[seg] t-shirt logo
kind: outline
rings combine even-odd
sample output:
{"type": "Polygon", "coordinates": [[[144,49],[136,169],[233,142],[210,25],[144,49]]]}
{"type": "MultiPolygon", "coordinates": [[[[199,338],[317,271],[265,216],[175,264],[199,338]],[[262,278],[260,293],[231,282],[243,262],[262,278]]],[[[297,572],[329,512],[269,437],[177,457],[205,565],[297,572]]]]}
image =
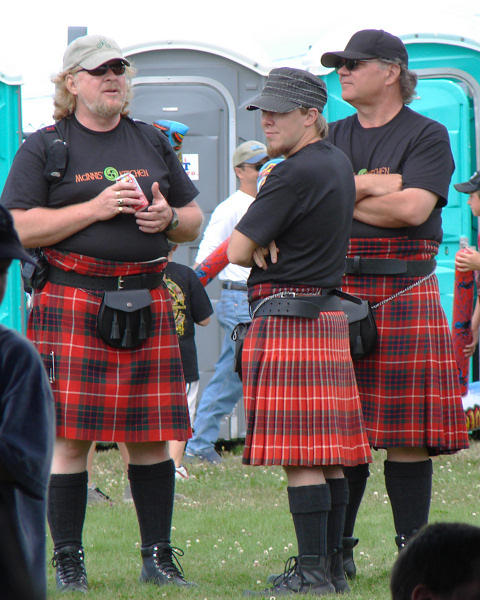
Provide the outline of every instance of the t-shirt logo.
{"type": "Polygon", "coordinates": [[[116,168],[112,167],[106,167],[104,170],[104,175],[107,180],[111,181],[115,181],[119,175],[119,173],[116,168]]]}

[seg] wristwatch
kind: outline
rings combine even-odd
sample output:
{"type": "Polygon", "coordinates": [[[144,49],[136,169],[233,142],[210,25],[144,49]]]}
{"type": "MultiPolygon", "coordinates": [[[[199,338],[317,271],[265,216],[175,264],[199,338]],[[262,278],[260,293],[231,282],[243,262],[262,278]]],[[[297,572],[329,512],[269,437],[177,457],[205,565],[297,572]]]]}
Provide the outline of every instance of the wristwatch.
{"type": "Polygon", "coordinates": [[[168,225],[165,229],[165,231],[169,231],[173,230],[178,226],[179,222],[178,215],[175,209],[176,208],[170,207],[172,211],[172,217],[168,225]]]}

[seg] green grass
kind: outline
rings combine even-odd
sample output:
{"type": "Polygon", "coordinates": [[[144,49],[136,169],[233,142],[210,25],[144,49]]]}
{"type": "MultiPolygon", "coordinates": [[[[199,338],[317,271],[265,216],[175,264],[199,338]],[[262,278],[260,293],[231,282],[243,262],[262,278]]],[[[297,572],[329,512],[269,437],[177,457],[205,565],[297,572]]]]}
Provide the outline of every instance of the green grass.
{"type": "MultiPolygon", "coordinates": [[[[84,542],[90,590],[88,596],[91,600],[180,598],[202,600],[218,600],[242,598],[243,589],[261,589],[268,574],[281,572],[286,559],[296,553],[295,535],[288,509],[285,477],[281,468],[246,467],[241,464],[241,447],[225,453],[225,463],[216,467],[197,464],[189,466],[190,479],[177,485],[172,544],[186,550],[181,562],[188,579],[196,582],[197,586],[189,590],[140,584],[138,580],[141,564],[138,527],[133,505],[121,502],[126,481],[119,452],[115,450],[97,452],[95,460],[95,483],[114,500],[112,506],[104,504],[88,507],[84,535],[84,542]]],[[[352,586],[351,600],[389,600],[388,582],[390,569],[396,556],[392,516],[383,481],[383,452],[376,451],[366,494],[359,513],[355,534],[361,539],[355,554],[359,574],[352,586]]],[[[434,482],[430,521],[465,521],[480,526],[480,508],[478,504],[480,485],[480,442],[472,442],[471,448],[456,455],[434,458],[434,482]]],[[[66,597],[55,591],[53,567],[48,566],[48,598],[66,597]]],[[[48,539],[48,552],[51,556],[51,543],[48,539]]]]}

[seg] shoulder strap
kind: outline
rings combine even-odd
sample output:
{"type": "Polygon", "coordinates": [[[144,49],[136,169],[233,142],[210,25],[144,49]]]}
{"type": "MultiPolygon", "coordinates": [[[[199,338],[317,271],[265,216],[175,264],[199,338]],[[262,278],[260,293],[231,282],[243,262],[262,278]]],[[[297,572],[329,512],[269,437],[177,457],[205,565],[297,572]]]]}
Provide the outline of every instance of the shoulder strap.
{"type": "Polygon", "coordinates": [[[60,182],[64,176],[68,163],[68,147],[67,143],[64,139],[65,135],[65,126],[62,120],[56,123],[56,124],[44,127],[39,130],[41,134],[45,148],[46,161],[43,175],[49,183],[60,182]]]}

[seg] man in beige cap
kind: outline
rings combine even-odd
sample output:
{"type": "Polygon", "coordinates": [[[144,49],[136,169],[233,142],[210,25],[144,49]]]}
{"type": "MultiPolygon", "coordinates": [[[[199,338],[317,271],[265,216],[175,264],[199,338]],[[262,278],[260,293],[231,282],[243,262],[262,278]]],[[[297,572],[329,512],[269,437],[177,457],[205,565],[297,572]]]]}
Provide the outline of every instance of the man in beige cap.
{"type": "MultiPolygon", "coordinates": [[[[247,287],[246,283],[250,270],[236,265],[229,264],[218,275],[222,288],[221,296],[216,306],[217,317],[225,333],[220,355],[215,366],[215,372],[204,391],[199,403],[194,424],[194,435],[187,445],[186,455],[191,459],[195,457],[213,464],[219,463],[222,459],[213,447],[219,436],[221,419],[231,413],[242,396],[242,384],[233,368],[234,358],[234,343],[231,339],[231,334],[236,324],[250,320],[247,297],[247,287]]],[[[216,207],[205,230],[196,258],[195,266],[200,263],[229,236],[255,198],[258,172],[268,158],[265,144],[255,140],[242,142],[235,150],[232,161],[234,170],[239,182],[239,189],[216,207]]]]}
{"type": "Polygon", "coordinates": [[[173,563],[170,541],[176,467],[168,455],[168,440],[186,441],[191,435],[182,366],[169,293],[163,282],[163,271],[167,265],[168,243],[193,240],[198,235],[203,216],[194,199],[198,193],[179,162],[167,138],[151,126],[127,118],[131,70],[117,43],[102,36],[92,35],[76,39],[65,51],[62,71],[55,79],[55,130],[66,143],[67,159],[63,174],[47,168],[44,132],[36,132],[23,144],[15,158],[2,194],[2,203],[10,208],[23,246],[41,249],[49,270],[45,282],[34,277],[34,297],[27,334],[34,341],[51,376],[57,416],[57,433],[48,494],[48,519],[53,540],[57,587],[63,591],[84,591],[88,589],[82,541],[87,495],[87,454],[93,441],[125,442],[130,458],[128,474],[140,529],[142,565],[141,581],[186,586],[182,571],[173,563]],[[134,310],[128,318],[116,309],[111,324],[103,318],[112,299],[134,310]],[[140,187],[118,176],[134,173],[140,187]],[[145,210],[138,209],[145,197],[149,202],[145,210]]]}

